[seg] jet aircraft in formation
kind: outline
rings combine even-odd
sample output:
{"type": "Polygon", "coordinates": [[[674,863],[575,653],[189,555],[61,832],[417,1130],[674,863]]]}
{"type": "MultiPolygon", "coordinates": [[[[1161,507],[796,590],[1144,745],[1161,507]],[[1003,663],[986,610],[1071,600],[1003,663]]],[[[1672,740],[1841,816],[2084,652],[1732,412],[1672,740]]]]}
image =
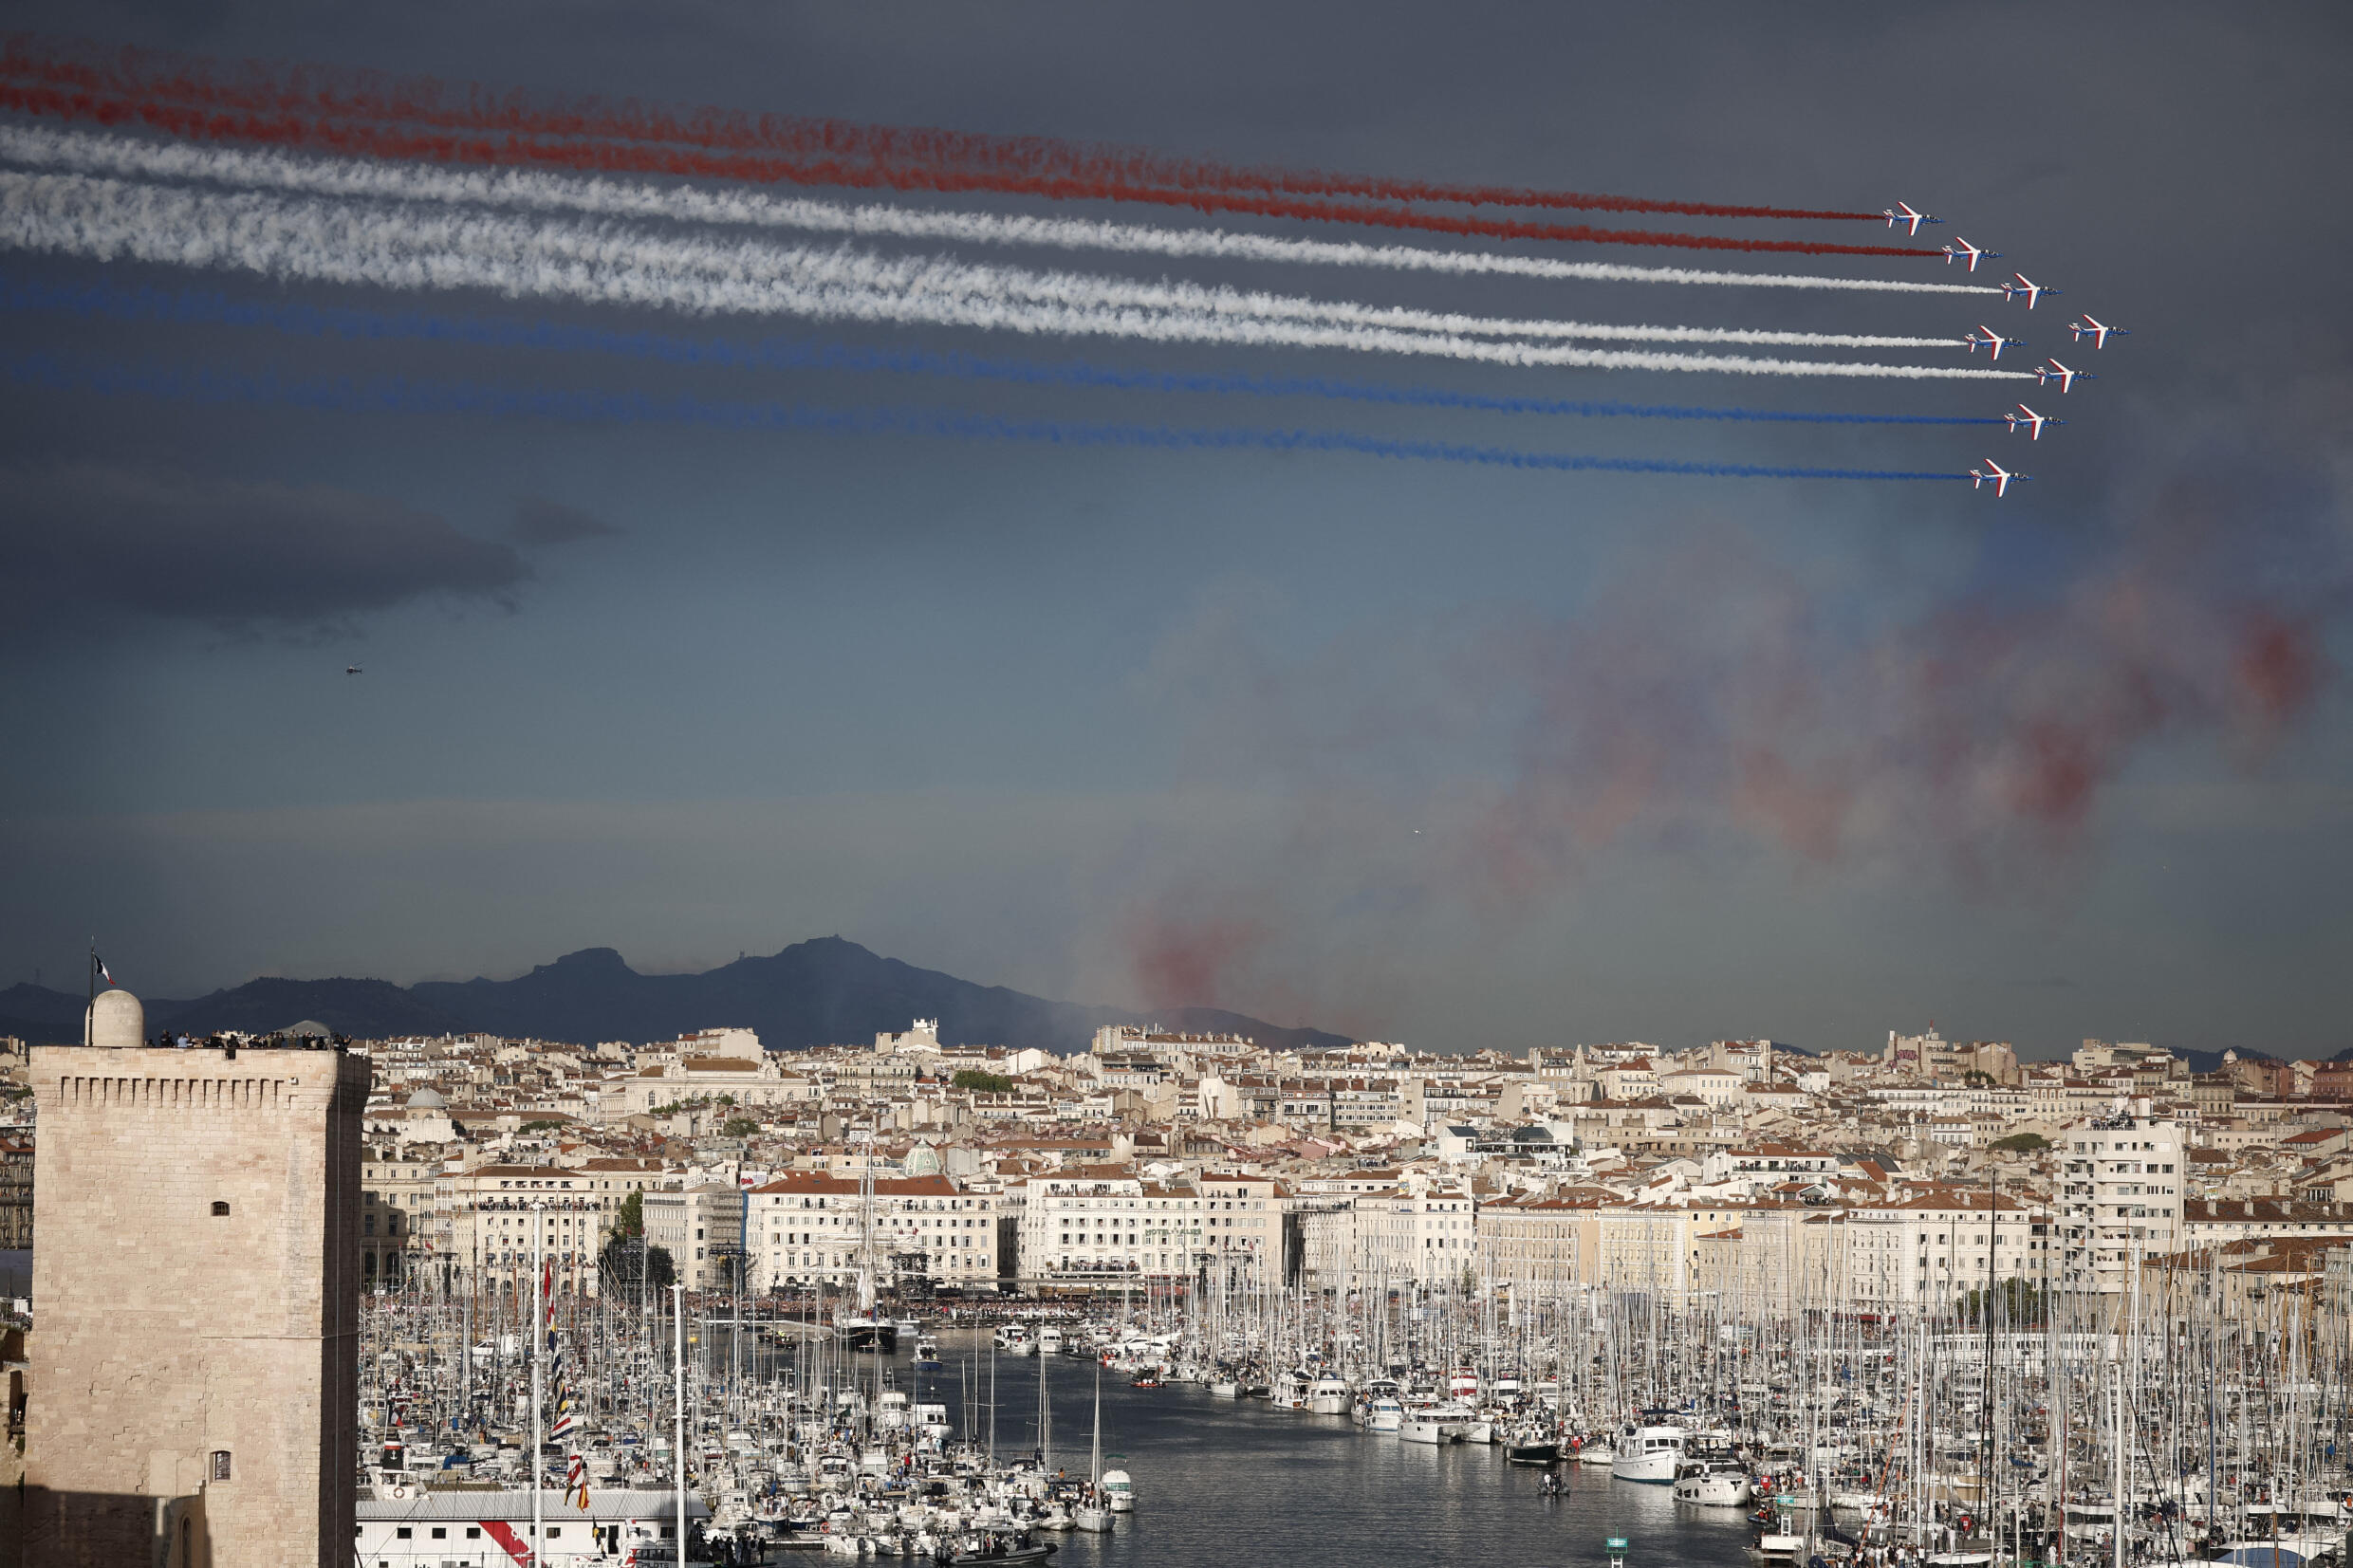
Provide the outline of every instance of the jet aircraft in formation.
{"type": "Polygon", "coordinates": [[[2070,323],[2068,329],[2079,343],[2086,336],[2093,338],[2095,349],[2103,348],[2106,337],[2113,335],[2130,335],[2129,329],[2112,326],[2099,323],[2085,312],[2081,323],[2070,323]]]}
{"type": "Polygon", "coordinates": [[[1907,225],[1908,235],[1917,236],[1922,224],[1942,224],[1942,219],[1915,210],[1907,203],[1899,201],[1893,208],[1882,210],[1890,229],[1901,224],[1907,225]]]}
{"type": "Polygon", "coordinates": [[[1956,237],[1956,243],[1946,245],[1943,249],[1948,265],[1957,259],[1967,258],[1967,270],[1973,272],[1977,262],[1982,259],[1998,259],[2002,253],[1971,246],[1967,240],[1956,237]]]}
{"type": "Polygon", "coordinates": [[[1992,485],[1997,498],[2005,496],[2008,485],[2013,481],[2020,482],[2029,480],[2031,476],[2004,470],[1989,456],[1984,470],[1973,469],[1969,470],[1973,481],[1973,489],[1979,489],[1989,484],[1992,485]]]}
{"type": "Polygon", "coordinates": [[[2021,273],[2013,272],[2014,283],[2005,283],[2000,286],[2007,301],[2023,295],[2027,301],[2029,309],[2032,310],[2043,294],[2057,295],[2063,291],[2054,287],[2035,285],[2021,273]]]}
{"type": "Polygon", "coordinates": [[[2030,440],[2038,440],[2044,425],[2064,425],[2066,421],[2050,416],[2041,415],[2021,402],[2016,407],[2018,412],[2006,414],[2002,417],[2008,422],[2011,434],[2022,428],[2029,429],[2030,440]]]}
{"type": "Polygon", "coordinates": [[[2042,385],[2055,379],[2059,382],[2063,395],[2071,391],[2072,381],[2077,378],[2098,378],[2090,373],[2076,371],[2050,358],[2045,366],[2037,367],[2034,373],[2042,385]]]}
{"type": "Polygon", "coordinates": [[[1981,324],[1976,333],[1967,334],[1963,340],[1972,353],[1979,346],[1990,347],[1992,360],[1998,360],[2003,347],[2025,346],[2022,341],[2005,339],[1989,327],[1981,324]]]}

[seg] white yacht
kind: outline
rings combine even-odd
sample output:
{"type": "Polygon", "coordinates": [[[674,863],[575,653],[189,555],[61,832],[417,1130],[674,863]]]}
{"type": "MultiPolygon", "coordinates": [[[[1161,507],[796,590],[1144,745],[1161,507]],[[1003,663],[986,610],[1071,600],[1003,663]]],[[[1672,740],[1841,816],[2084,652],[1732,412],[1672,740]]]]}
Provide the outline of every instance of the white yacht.
{"type": "Polygon", "coordinates": [[[1747,1506],[1754,1498],[1753,1481],[1742,1467],[1725,1460],[1693,1461],[1683,1462],[1674,1481],[1674,1495],[1676,1502],[1711,1506],[1747,1506]]]}
{"type": "Polygon", "coordinates": [[[1405,1413],[1399,1433],[1402,1439],[1408,1442],[1440,1445],[1459,1442],[1461,1433],[1458,1427],[1438,1418],[1435,1411],[1428,1410],[1417,1410],[1405,1413]]]}
{"type": "Polygon", "coordinates": [[[1670,1426],[1641,1426],[1616,1444],[1612,1465],[1613,1478],[1647,1484],[1671,1485],[1677,1478],[1688,1434],[1684,1428],[1670,1426]]]}
{"type": "Polygon", "coordinates": [[[1035,1353],[1041,1356],[1055,1355],[1061,1353],[1063,1342],[1062,1331],[1057,1325],[1047,1324],[1042,1326],[1037,1333],[1035,1353]]]}
{"type": "Polygon", "coordinates": [[[1395,1393],[1377,1395],[1371,1403],[1366,1424],[1369,1430],[1387,1432],[1400,1432],[1404,1423],[1404,1407],[1395,1393]]]}
{"type": "Polygon", "coordinates": [[[1111,1510],[1115,1513],[1134,1511],[1135,1498],[1132,1480],[1128,1472],[1115,1468],[1104,1472],[1102,1481],[1102,1492],[1111,1510]]]}
{"type": "Polygon", "coordinates": [[[1340,1415],[1349,1413],[1351,1398],[1346,1383],[1327,1371],[1313,1381],[1306,1391],[1306,1409],[1309,1413],[1327,1415],[1340,1415]]]}

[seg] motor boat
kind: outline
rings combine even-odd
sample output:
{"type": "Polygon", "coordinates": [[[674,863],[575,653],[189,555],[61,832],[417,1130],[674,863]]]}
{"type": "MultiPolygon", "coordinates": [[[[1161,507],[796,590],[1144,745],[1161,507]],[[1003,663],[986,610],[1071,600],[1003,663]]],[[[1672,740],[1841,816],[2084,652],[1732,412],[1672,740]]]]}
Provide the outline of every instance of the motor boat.
{"type": "Polygon", "coordinates": [[[940,1359],[938,1343],[936,1339],[927,1335],[917,1337],[914,1355],[915,1360],[919,1364],[937,1365],[940,1359]]]}
{"type": "Polygon", "coordinates": [[[1111,1469],[1103,1473],[1101,1487],[1105,1503],[1113,1513],[1132,1512],[1136,1506],[1132,1479],[1124,1469],[1111,1469]]]}
{"type": "Polygon", "coordinates": [[[1684,1428],[1674,1426],[1645,1426],[1635,1429],[1617,1448],[1612,1461],[1613,1479],[1657,1485],[1673,1485],[1681,1463],[1688,1433],[1684,1428]]]}
{"type": "Polygon", "coordinates": [[[1387,1432],[1400,1432],[1404,1423],[1405,1415],[1402,1404],[1395,1393],[1377,1396],[1372,1400],[1366,1424],[1369,1430],[1387,1432]]]}
{"type": "Polygon", "coordinates": [[[1510,1434],[1506,1441],[1506,1461],[1513,1465],[1549,1467],[1560,1463],[1563,1449],[1557,1436],[1546,1427],[1522,1427],[1510,1434]]]}
{"type": "Polygon", "coordinates": [[[1435,1408],[1423,1408],[1406,1411],[1399,1432],[1403,1441],[1437,1445],[1459,1443],[1463,1440],[1461,1424],[1444,1417],[1435,1408]]]}
{"type": "Polygon", "coordinates": [[[1676,1502],[1711,1506],[1747,1506],[1754,1498],[1753,1481],[1742,1466],[1724,1460],[1688,1460],[1680,1466],[1673,1485],[1676,1502]]]}
{"type": "Polygon", "coordinates": [[[1347,1385],[1336,1375],[1325,1373],[1311,1383],[1306,1390],[1306,1408],[1310,1414],[1340,1415],[1346,1414],[1350,1409],[1351,1399],[1347,1385]]]}
{"type": "Polygon", "coordinates": [[[983,1540],[950,1556],[947,1560],[950,1568],[1004,1568],[1008,1565],[1042,1564],[1059,1549],[1054,1544],[1040,1542],[1025,1543],[991,1542],[983,1540]]]}

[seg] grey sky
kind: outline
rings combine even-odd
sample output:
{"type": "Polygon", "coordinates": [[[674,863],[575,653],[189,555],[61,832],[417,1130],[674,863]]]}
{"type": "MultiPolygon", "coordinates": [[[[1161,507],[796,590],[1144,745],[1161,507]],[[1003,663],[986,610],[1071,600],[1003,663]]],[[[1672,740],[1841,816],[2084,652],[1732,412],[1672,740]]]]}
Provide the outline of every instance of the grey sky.
{"type": "MultiPolygon", "coordinates": [[[[2347,15],[2338,7],[1342,8],[1251,7],[6,7],[8,25],[213,52],[314,59],[532,88],[1125,142],[1243,161],[1688,198],[1878,208],[1904,196],[2066,295],[2036,310],[1969,304],[1195,268],[1181,275],[1500,312],[1880,332],[1999,325],[2103,378],[2028,399],[2070,420],[2033,448],[1998,431],[1694,428],[1176,396],[1081,394],[838,373],[695,372],[600,359],[6,315],[9,349],[306,374],[398,375],[1206,425],[1302,425],[1572,452],[1951,469],[2031,453],[2022,494],[1469,470],[1335,455],[1137,452],[200,405],[0,385],[0,858],[5,976],[66,983],[91,932],[134,989],[177,995],[257,974],[505,975],[581,945],[615,945],[642,967],[697,966],[836,931],[911,962],[1076,1000],[1214,1005],[1438,1047],[1762,1033],[1820,1048],[1926,1024],[2048,1054],[2085,1035],[2325,1054],[2345,1046],[2353,777],[2341,683],[2353,545],[2347,535],[2347,15]],[[2074,307],[2136,329],[2100,355],[2066,344],[2074,307]]],[[[1339,354],[1176,350],[533,308],[0,255],[0,276],[968,352],[1677,402],[1992,414],[2002,392],[1374,363],[1339,354]]]]}

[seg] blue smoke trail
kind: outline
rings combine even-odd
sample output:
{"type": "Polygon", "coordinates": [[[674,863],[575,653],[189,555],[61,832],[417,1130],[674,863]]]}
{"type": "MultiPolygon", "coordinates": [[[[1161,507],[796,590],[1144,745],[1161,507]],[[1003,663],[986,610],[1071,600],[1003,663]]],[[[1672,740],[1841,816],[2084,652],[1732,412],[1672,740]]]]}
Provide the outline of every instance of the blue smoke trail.
{"type": "Polygon", "coordinates": [[[206,290],[118,289],[102,283],[70,287],[0,279],[0,309],[21,313],[61,313],[139,323],[256,326],[290,336],[359,341],[408,341],[608,355],[681,365],[780,371],[818,369],[927,376],[1015,384],[1325,399],[1512,414],[1732,422],[1940,426],[2002,424],[1996,417],[1797,412],[1506,397],[1325,378],[1124,370],[1069,361],[1056,364],[777,339],[748,343],[643,332],[621,332],[505,318],[455,317],[415,311],[386,312],[237,299],[206,290]]]}
{"type": "Polygon", "coordinates": [[[920,407],[847,409],[769,402],[714,402],[685,396],[655,397],[639,393],[503,387],[402,378],[298,378],[211,370],[187,372],[146,366],[72,365],[51,355],[33,354],[0,361],[0,374],[20,384],[214,403],[295,407],[321,411],[490,415],[594,423],[679,423],[742,430],[794,430],[843,434],[912,434],[971,440],[1088,447],[1345,452],[1384,458],[1525,469],[1734,477],[1895,481],[1966,481],[1968,472],[1885,470],[1590,456],[1306,430],[1180,427],[1022,419],[920,407]]]}

